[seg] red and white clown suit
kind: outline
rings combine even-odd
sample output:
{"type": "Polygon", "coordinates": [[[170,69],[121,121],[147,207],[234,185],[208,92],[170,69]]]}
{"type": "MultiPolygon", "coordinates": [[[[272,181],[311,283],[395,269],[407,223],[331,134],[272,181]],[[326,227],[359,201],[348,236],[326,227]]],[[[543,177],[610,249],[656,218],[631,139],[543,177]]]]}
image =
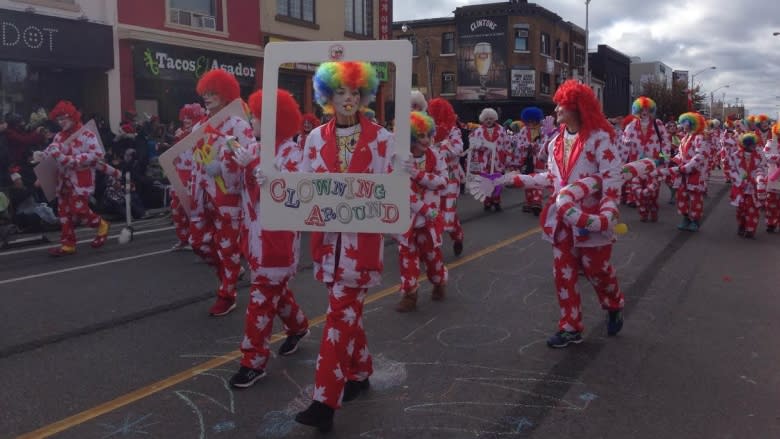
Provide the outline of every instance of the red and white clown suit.
{"type": "MultiPolygon", "coordinates": [[[[485,107],[480,114],[479,118],[481,125],[470,133],[467,159],[467,176],[489,176],[496,178],[505,171],[505,167],[511,153],[509,139],[504,129],[496,123],[498,115],[494,109],[485,107]]],[[[500,188],[497,188],[496,192],[483,201],[484,210],[488,211],[492,207],[497,211],[501,211],[501,197],[500,188]]]]}
{"type": "MultiPolygon", "coordinates": [[[[373,370],[362,319],[363,305],[368,288],[381,283],[383,266],[383,235],[379,233],[313,232],[310,236],[315,277],[327,286],[329,304],[315,374],[313,402],[306,410],[295,415],[297,422],[327,431],[332,427],[334,410],[340,407],[342,402],[357,397],[360,391],[368,387],[368,379],[373,370]]],[[[314,129],[307,138],[300,172],[327,173],[391,173],[394,153],[393,135],[382,127],[373,123],[359,112],[360,106],[366,106],[376,93],[378,82],[374,68],[368,62],[326,62],[319,65],[314,77],[315,97],[326,111],[335,113],[335,117],[325,124],[314,129]]]]}
{"type": "MultiPolygon", "coordinates": [[[[550,134],[554,133],[555,129],[552,118],[545,118],[542,110],[537,107],[527,107],[522,110],[520,117],[525,125],[518,133],[518,149],[522,158],[522,173],[527,174],[540,173],[545,171],[547,166],[547,154],[546,147],[550,134]],[[541,124],[544,119],[544,128],[541,124]]],[[[543,189],[533,188],[525,188],[525,201],[522,212],[531,212],[537,216],[541,213],[543,200],[543,189]]]]}
{"type": "Polygon", "coordinates": [[[767,196],[765,208],[765,214],[767,230],[768,233],[775,233],[779,231],[780,223],[780,148],[778,148],[778,140],[780,137],[780,120],[772,126],[772,138],[766,142],[763,152],[768,167],[767,174],[767,196]]]}
{"type": "MultiPolygon", "coordinates": [[[[543,238],[553,244],[553,271],[561,317],[558,323],[558,330],[548,341],[549,347],[562,347],[582,341],[581,333],[584,329],[580,295],[577,285],[578,273],[581,269],[596,291],[602,308],[608,311],[608,335],[615,335],[622,328],[624,297],[617,280],[616,271],[610,261],[615,236],[609,224],[597,230],[588,230],[584,224],[574,227],[567,217],[569,209],[558,210],[554,202],[562,188],[583,178],[598,175],[600,180],[599,191],[591,193],[569,205],[588,214],[607,214],[616,220],[618,199],[622,183],[621,166],[613,129],[604,116],[592,90],[575,80],[568,80],[561,85],[554,96],[557,117],[561,127],[547,145],[548,157],[547,171],[529,175],[510,173],[499,179],[498,183],[521,188],[553,188],[553,195],[541,215],[543,238]]],[[[488,185],[478,189],[472,184],[472,192],[480,196],[493,189],[488,185]]]]}
{"type": "Polygon", "coordinates": [[[403,162],[405,169],[410,175],[412,189],[410,199],[412,221],[409,231],[397,237],[399,244],[399,266],[402,284],[402,298],[396,307],[397,312],[407,312],[415,310],[418,296],[418,278],[420,274],[420,261],[425,262],[427,278],[433,286],[432,299],[436,301],[444,299],[447,274],[441,251],[443,225],[443,219],[439,212],[441,197],[440,193],[447,185],[447,164],[430,145],[435,129],[434,120],[425,113],[413,111],[410,116],[411,130],[411,145],[412,157],[403,162]]]}
{"type": "Polygon", "coordinates": [[[758,137],[759,145],[765,145],[772,137],[772,128],[769,116],[765,114],[759,114],[754,117],[755,125],[755,132],[758,137]]]}
{"type": "MultiPolygon", "coordinates": [[[[644,96],[639,96],[632,105],[632,114],[637,117],[628,124],[622,135],[623,150],[636,151],[638,156],[634,159],[647,158],[661,162],[670,157],[670,140],[666,128],[661,120],[655,118],[656,105],[653,100],[644,96]]],[[[647,175],[642,177],[637,177],[630,181],[630,189],[633,193],[639,212],[641,222],[658,222],[658,200],[660,189],[660,185],[655,177],[647,175]]]]}
{"type": "Polygon", "coordinates": [[[753,239],[759,222],[760,208],[766,199],[766,164],[762,152],[758,148],[758,136],[753,133],[744,133],[738,139],[739,150],[732,157],[732,162],[730,167],[733,184],[737,191],[737,209],[736,213],[739,235],[749,239],[753,239]]]}
{"type": "Polygon", "coordinates": [[[676,191],[676,198],[678,213],[684,217],[679,225],[677,229],[698,232],[703,212],[704,195],[707,184],[705,177],[707,172],[708,160],[710,153],[710,146],[703,133],[706,122],[703,116],[697,113],[689,112],[681,115],[678,121],[683,127],[685,134],[681,141],[679,154],[672,159],[678,170],[673,183],[673,187],[676,191]]]}
{"type": "Polygon", "coordinates": [[[737,137],[734,132],[735,122],[731,120],[726,120],[725,127],[720,136],[719,143],[718,157],[727,183],[731,183],[731,171],[730,167],[732,159],[732,155],[736,153],[737,149],[737,137]]]}
{"type": "Polygon", "coordinates": [[[299,148],[303,150],[307,137],[311,131],[313,129],[321,124],[320,120],[314,114],[310,113],[303,114],[300,133],[297,138],[297,143],[299,148]]]}
{"type": "MultiPolygon", "coordinates": [[[[231,157],[233,148],[254,142],[253,130],[244,118],[231,116],[221,121],[209,119],[205,122],[207,135],[194,147],[192,173],[189,185],[191,201],[190,218],[190,243],[194,252],[215,269],[219,280],[217,299],[208,312],[213,316],[222,316],[235,309],[236,287],[241,267],[240,260],[239,236],[241,221],[241,184],[243,172],[231,157]]],[[[199,81],[197,91],[204,99],[207,108],[213,116],[233,100],[240,98],[239,85],[234,76],[221,69],[214,69],[203,75],[199,81]]]]}
{"type": "Polygon", "coordinates": [[[457,211],[457,203],[460,192],[460,185],[464,180],[465,174],[460,164],[460,158],[463,153],[463,143],[460,130],[457,126],[457,117],[451,104],[445,98],[434,98],[428,105],[429,115],[433,118],[436,125],[436,130],[434,136],[434,148],[446,163],[447,173],[447,183],[445,188],[440,191],[441,197],[440,213],[443,218],[444,226],[444,232],[448,232],[453,242],[453,250],[456,256],[461,255],[463,248],[464,232],[457,211]]]}
{"type": "MultiPolygon", "coordinates": [[[[620,158],[622,163],[629,163],[638,160],[640,151],[635,143],[626,143],[622,141],[623,134],[631,123],[636,120],[637,117],[632,114],[624,117],[620,122],[620,130],[616,132],[618,136],[617,148],[619,152],[620,158]]],[[[621,203],[629,206],[630,207],[636,207],[637,204],[631,182],[629,181],[624,183],[621,189],[621,203]]]]}
{"type": "Polygon", "coordinates": [[[56,192],[58,200],[58,215],[62,226],[61,230],[60,247],[49,249],[49,254],[53,256],[73,255],[76,251],[76,239],[75,228],[80,222],[98,230],[97,234],[91,243],[92,248],[98,248],[104,245],[109,233],[109,223],[91,210],[89,206],[89,198],[95,188],[95,170],[112,169],[114,174],[119,174],[103,162],[104,153],[100,146],[96,133],[82,128],[81,115],[70,101],[60,101],[50,112],[49,117],[57,122],[62,129],[53,139],[51,144],[43,151],[36,151],[33,156],[33,161],[38,162],[50,156],[56,161],[59,172],[56,192]]]}
{"type": "MultiPolygon", "coordinates": [[[[229,381],[235,387],[248,387],[265,374],[265,369],[270,356],[269,347],[274,318],[278,316],[283,324],[289,340],[280,349],[280,355],[289,355],[296,351],[299,340],[308,333],[309,323],[288,285],[289,281],[296,273],[299,258],[300,232],[263,230],[260,206],[260,184],[263,180],[262,173],[259,169],[261,143],[253,142],[232,152],[232,159],[242,168],[241,203],[243,211],[243,220],[241,230],[241,250],[251,269],[250,299],[247,306],[244,335],[240,348],[243,354],[240,364],[242,369],[229,381]]],[[[302,117],[297,103],[288,91],[277,90],[276,168],[282,172],[296,172],[302,159],[301,150],[292,138],[298,131],[302,117]]],[[[249,103],[253,118],[252,123],[255,135],[259,135],[262,106],[262,91],[257,91],[250,96],[249,103]]]]}
{"type": "MultiPolygon", "coordinates": [[[[189,245],[189,216],[178,195],[172,188],[170,192],[171,200],[171,212],[176,234],[179,240],[172,248],[174,251],[183,249],[189,245]]],[[[205,116],[205,111],[199,103],[185,104],[180,110],[179,116],[182,126],[176,133],[176,143],[188,135],[197,124],[201,123],[205,116]]],[[[188,150],[175,159],[173,163],[180,180],[186,185],[190,182],[193,156],[192,155],[192,150],[188,150]]]]}

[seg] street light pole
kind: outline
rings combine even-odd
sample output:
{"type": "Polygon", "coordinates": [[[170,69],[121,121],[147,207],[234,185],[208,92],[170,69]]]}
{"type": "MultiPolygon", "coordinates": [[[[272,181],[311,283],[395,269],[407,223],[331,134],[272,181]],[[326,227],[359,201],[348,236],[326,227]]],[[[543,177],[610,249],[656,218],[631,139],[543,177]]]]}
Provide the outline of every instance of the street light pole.
{"type": "MultiPolygon", "coordinates": [[[[706,68],[699,71],[691,75],[689,91],[691,106],[693,107],[693,101],[694,97],[693,92],[693,88],[695,83],[694,80],[696,76],[709,70],[714,70],[718,67],[714,66],[713,66],[706,68]]],[[[695,108],[690,109],[695,110],[695,108]]]]}
{"type": "Polygon", "coordinates": [[[586,85],[590,86],[589,58],[588,54],[589,46],[589,4],[591,0],[585,0],[586,10],[586,19],[585,38],[584,69],[585,70],[584,74],[586,85]]]}
{"type": "MultiPolygon", "coordinates": [[[[430,58],[430,43],[429,38],[425,37],[425,56],[427,75],[427,96],[428,100],[432,100],[432,91],[433,87],[432,78],[432,74],[430,58]]],[[[412,27],[405,23],[401,27],[402,32],[406,33],[406,32],[410,31],[415,40],[415,47],[417,47],[418,38],[415,31],[412,27]]]]}
{"type": "Polygon", "coordinates": [[[709,114],[710,112],[710,117],[713,118],[714,116],[713,112],[714,98],[714,93],[719,90],[725,88],[729,88],[731,84],[726,84],[728,85],[721,86],[710,92],[711,96],[710,97],[710,109],[709,114]]]}

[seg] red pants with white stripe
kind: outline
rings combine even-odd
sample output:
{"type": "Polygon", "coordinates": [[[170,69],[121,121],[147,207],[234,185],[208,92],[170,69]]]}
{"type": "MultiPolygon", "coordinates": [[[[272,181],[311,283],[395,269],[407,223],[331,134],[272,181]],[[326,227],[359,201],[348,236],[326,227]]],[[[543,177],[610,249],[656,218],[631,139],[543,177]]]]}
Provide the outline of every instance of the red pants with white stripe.
{"type": "Polygon", "coordinates": [[[765,204],[765,214],[767,227],[780,226],[780,194],[773,192],[767,192],[767,198],[765,204]]]}
{"type": "Polygon", "coordinates": [[[446,283],[448,273],[443,260],[440,246],[434,244],[430,229],[426,228],[414,228],[410,240],[403,240],[399,247],[399,261],[402,283],[402,292],[407,293],[415,292],[418,288],[418,278],[420,274],[420,261],[424,262],[428,279],[432,284],[437,285],[446,283]]]}
{"type": "Polygon", "coordinates": [[[689,190],[683,186],[681,186],[676,193],[677,208],[680,215],[687,216],[693,221],[699,222],[702,218],[704,193],[700,191],[693,191],[689,190]]]}
{"type": "Polygon", "coordinates": [[[543,200],[543,191],[540,189],[525,189],[525,204],[529,207],[536,207],[541,208],[543,200]]]}
{"type": "Polygon", "coordinates": [[[175,191],[171,190],[171,212],[176,234],[180,242],[185,243],[189,243],[189,217],[186,211],[182,206],[181,201],[175,191]]]}
{"type": "Polygon", "coordinates": [[[760,213],[754,202],[753,196],[749,195],[740,197],[740,201],[736,213],[737,222],[740,229],[744,229],[745,232],[751,233],[755,233],[759,222],[760,213]]]}
{"type": "Polygon", "coordinates": [[[241,257],[239,243],[239,232],[240,222],[236,219],[226,215],[220,215],[215,206],[208,202],[201,218],[190,222],[189,241],[195,253],[215,269],[220,283],[217,294],[220,298],[236,298],[236,285],[240,269],[240,263],[241,257]]]}
{"type": "Polygon", "coordinates": [[[309,324],[307,319],[297,303],[286,279],[280,284],[270,284],[254,278],[250,288],[250,298],[246,311],[244,338],[240,348],[243,354],[241,365],[254,369],[265,369],[269,358],[269,344],[273,326],[274,317],[278,316],[283,323],[288,336],[300,334],[308,329],[309,324]]]}
{"type": "Polygon", "coordinates": [[[64,246],[76,247],[76,240],[75,227],[79,224],[85,224],[92,228],[97,228],[101,222],[101,217],[92,211],[89,206],[89,199],[88,195],[61,194],[58,201],[58,215],[62,226],[61,231],[61,244],[64,246]]]}
{"type": "Polygon", "coordinates": [[[554,259],[553,263],[554,271],[554,277],[561,316],[558,325],[559,330],[570,331],[584,331],[584,326],[582,322],[581,297],[577,286],[578,274],[580,267],[584,272],[586,277],[594,288],[603,309],[612,311],[622,309],[624,305],[624,297],[617,280],[616,271],[610,262],[612,245],[593,247],[573,247],[572,230],[568,227],[560,226],[556,233],[556,241],[553,245],[554,259]]]}
{"type": "Polygon", "coordinates": [[[347,380],[358,381],[366,380],[373,372],[372,361],[368,348],[362,320],[363,304],[368,288],[348,287],[338,283],[327,284],[329,304],[316,367],[313,400],[321,402],[335,409],[340,407],[344,387],[347,380]]]}

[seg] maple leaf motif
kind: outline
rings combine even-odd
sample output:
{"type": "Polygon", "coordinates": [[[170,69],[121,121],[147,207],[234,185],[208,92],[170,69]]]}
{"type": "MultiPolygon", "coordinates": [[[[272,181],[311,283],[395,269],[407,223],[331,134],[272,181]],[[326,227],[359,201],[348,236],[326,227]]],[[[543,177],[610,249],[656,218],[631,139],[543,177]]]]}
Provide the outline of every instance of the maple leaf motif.
{"type": "Polygon", "coordinates": [[[325,397],[324,395],[326,390],[325,386],[315,386],[315,388],[313,394],[312,399],[316,401],[323,402],[325,401],[325,397]]]}
{"type": "Polygon", "coordinates": [[[611,162],[615,160],[615,156],[612,150],[608,149],[603,152],[602,159],[607,161],[611,162]]]}
{"type": "Polygon", "coordinates": [[[324,173],[328,172],[327,168],[323,165],[319,165],[315,170],[316,173],[324,173]]]}
{"type": "Polygon", "coordinates": [[[367,271],[362,271],[359,278],[358,278],[356,282],[360,285],[366,285],[371,281],[371,277],[369,272],[367,271]]]}
{"type": "Polygon", "coordinates": [[[337,366],[333,371],[334,375],[336,378],[336,379],[340,381],[343,380],[344,376],[342,371],[340,367],[337,366]]]}
{"type": "Polygon", "coordinates": [[[385,141],[381,141],[379,142],[378,143],[377,148],[379,156],[384,158],[386,156],[387,146],[387,142],[385,141]]]}
{"type": "Polygon", "coordinates": [[[354,323],[357,317],[355,310],[351,307],[347,307],[343,312],[344,315],[341,320],[351,326],[355,324],[354,323]]]}
{"type": "Polygon", "coordinates": [[[596,162],[596,157],[595,153],[591,152],[592,151],[587,151],[586,153],[586,157],[588,161],[592,162],[596,162]]]}
{"type": "Polygon", "coordinates": [[[618,190],[615,188],[610,188],[605,191],[605,195],[609,198],[616,199],[618,198],[618,190]]]}
{"type": "Polygon", "coordinates": [[[335,328],[329,328],[328,331],[326,339],[328,341],[335,345],[339,340],[340,338],[340,332],[335,328]]]}
{"type": "Polygon", "coordinates": [[[351,245],[345,248],[345,257],[351,259],[356,260],[359,258],[360,254],[357,248],[351,245]]]}
{"type": "Polygon", "coordinates": [[[570,280],[572,277],[573,271],[572,267],[571,267],[567,265],[562,268],[561,269],[561,277],[565,280],[570,280]]]}
{"type": "Polygon", "coordinates": [[[312,147],[309,148],[308,158],[311,160],[315,160],[317,156],[317,153],[316,148],[312,147]]]}
{"type": "Polygon", "coordinates": [[[293,161],[287,161],[284,166],[287,171],[292,172],[297,172],[297,164],[293,161]]]}

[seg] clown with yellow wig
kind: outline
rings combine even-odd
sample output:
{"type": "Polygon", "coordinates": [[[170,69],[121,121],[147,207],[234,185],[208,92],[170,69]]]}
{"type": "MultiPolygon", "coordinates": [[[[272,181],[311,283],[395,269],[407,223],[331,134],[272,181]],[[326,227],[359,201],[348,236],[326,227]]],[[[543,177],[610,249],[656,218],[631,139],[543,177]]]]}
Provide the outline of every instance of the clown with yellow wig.
{"type": "MultiPolygon", "coordinates": [[[[306,410],[297,414],[296,421],[326,431],[332,428],[334,412],[345,401],[353,400],[369,387],[368,379],[373,370],[362,321],[363,305],[368,288],[381,284],[383,265],[383,235],[379,233],[313,232],[310,236],[315,278],[327,286],[329,305],[315,374],[313,402],[306,410]]],[[[330,121],[312,130],[306,139],[300,171],[312,173],[391,173],[394,145],[392,134],[382,127],[369,121],[360,111],[376,94],[379,82],[374,68],[367,62],[346,61],[321,63],[313,78],[315,98],[325,112],[335,115],[330,121]]]]}
{"type": "Polygon", "coordinates": [[[737,193],[736,199],[737,205],[736,215],[738,226],[738,235],[748,239],[754,239],[759,220],[759,210],[766,198],[766,164],[758,142],[758,137],[755,133],[750,132],[739,135],[738,142],[739,150],[733,155],[730,168],[733,185],[737,193]]]}
{"type": "Polygon", "coordinates": [[[409,312],[416,309],[418,293],[418,279],[420,272],[419,264],[421,260],[425,263],[427,277],[433,286],[432,300],[439,301],[444,299],[447,274],[441,251],[444,220],[439,210],[441,198],[440,192],[447,187],[447,164],[431,146],[435,130],[434,120],[424,112],[412,111],[410,117],[411,141],[411,150],[412,158],[404,163],[405,169],[410,174],[412,190],[411,195],[412,224],[409,231],[399,237],[399,262],[402,284],[402,298],[396,307],[397,312],[409,312]]]}
{"type": "Polygon", "coordinates": [[[672,160],[679,169],[672,187],[676,190],[676,199],[678,212],[683,218],[682,222],[678,225],[678,229],[695,232],[699,230],[703,210],[704,196],[707,186],[706,178],[711,147],[704,134],[706,120],[701,114],[693,112],[682,113],[678,119],[684,133],[679,150],[679,154],[672,160]]]}
{"type": "MultiPolygon", "coordinates": [[[[656,118],[656,102],[645,96],[641,96],[633,102],[632,113],[635,119],[628,124],[622,135],[621,142],[623,150],[636,151],[637,158],[649,158],[658,162],[663,162],[665,157],[671,157],[671,141],[662,120],[656,118]]],[[[631,180],[629,190],[633,191],[641,222],[658,222],[658,207],[659,187],[653,177],[645,176],[631,180]]]]}

